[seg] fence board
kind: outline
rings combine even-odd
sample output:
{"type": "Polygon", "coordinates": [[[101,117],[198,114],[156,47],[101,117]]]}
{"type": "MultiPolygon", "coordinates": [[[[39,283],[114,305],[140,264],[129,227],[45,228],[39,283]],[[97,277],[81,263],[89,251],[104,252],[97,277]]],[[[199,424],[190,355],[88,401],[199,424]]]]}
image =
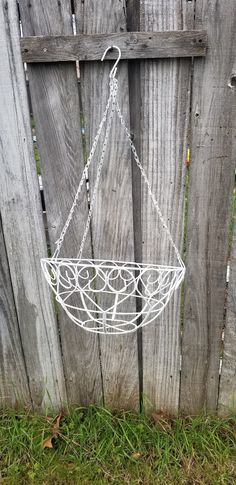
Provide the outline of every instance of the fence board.
{"type": "MultiPolygon", "coordinates": [[[[142,128],[142,146],[141,150],[142,158],[148,177],[152,184],[152,189],[159,203],[161,210],[167,221],[176,244],[181,250],[183,229],[183,211],[185,187],[185,176],[184,161],[186,157],[186,144],[189,106],[190,60],[164,60],[144,63],[141,70],[142,128]]],[[[143,387],[144,399],[150,407],[174,414],[178,412],[180,369],[180,311],[181,289],[173,295],[168,306],[156,321],[143,329],[143,387]]],[[[142,242],[143,262],[151,262],[165,264],[176,264],[175,257],[168,241],[164,234],[163,229],[154,212],[147,190],[143,186],[142,193],[142,242]]],[[[143,0],[141,7],[141,30],[181,29],[183,25],[183,17],[182,2],[172,0],[168,2],[162,1],[154,2],[150,0],[143,0]]]]}
{"type": "Polygon", "coordinates": [[[228,85],[230,75],[232,71],[236,45],[235,40],[236,10],[234,0],[223,2],[203,0],[196,0],[195,28],[203,27],[207,30],[209,46],[206,59],[202,61],[194,61],[192,116],[192,142],[189,187],[189,200],[187,238],[187,267],[185,301],[183,341],[183,361],[181,385],[181,410],[185,413],[199,413],[205,409],[211,412],[216,410],[219,380],[219,366],[224,307],[226,266],[228,243],[227,238],[230,198],[232,191],[235,150],[233,152],[233,137],[235,142],[235,88],[230,89],[228,85]]]}
{"type": "MultiPolygon", "coordinates": [[[[125,148],[123,135],[118,121],[114,120],[106,165],[101,178],[101,189],[97,197],[97,202],[92,223],[93,245],[94,258],[103,258],[132,261],[134,260],[134,247],[132,205],[132,185],[130,152],[125,148]]],[[[136,335],[117,336],[101,336],[101,357],[105,404],[120,408],[138,408],[139,401],[137,340],[136,335]]],[[[81,83],[87,142],[90,147],[102,116],[108,94],[109,69],[111,68],[111,63],[81,63],[81,83]]],[[[118,32],[126,30],[125,2],[116,0],[102,0],[98,2],[90,0],[83,3],[79,1],[76,2],[78,26],[79,33],[89,34],[94,33],[118,32]]],[[[118,73],[120,88],[121,103],[127,122],[129,122],[128,95],[128,75],[126,63],[120,63],[118,73]]],[[[97,166],[90,170],[90,185],[92,191],[93,189],[97,166]]],[[[104,296],[99,296],[99,303],[105,305],[104,296]]],[[[127,306],[127,310],[132,308],[127,306]]]]}
{"type": "Polygon", "coordinates": [[[5,244],[1,220],[0,221],[0,406],[16,407],[18,405],[30,405],[31,401],[25,364],[19,329],[17,316],[12,288],[11,279],[7,257],[5,244]]]}
{"type": "Polygon", "coordinates": [[[194,21],[195,5],[195,1],[189,0],[191,1],[187,1],[182,4],[183,23],[183,27],[185,30],[185,28],[190,30],[194,29],[194,21]]]}
{"type": "MultiPolygon", "coordinates": [[[[63,36],[34,36],[21,39],[21,47],[22,57],[25,62],[46,62],[69,61],[78,60],[83,61],[100,60],[106,48],[110,45],[120,45],[122,59],[179,57],[204,56],[206,53],[206,48],[207,36],[206,32],[187,31],[149,32],[136,32],[132,31],[131,33],[125,32],[103,34],[63,36]]],[[[107,59],[116,59],[114,52],[109,51],[107,55],[107,59]]]]}
{"type": "MultiPolygon", "coordinates": [[[[28,66],[34,116],[36,121],[36,129],[41,159],[42,173],[47,212],[49,236],[52,245],[58,238],[67,216],[80,179],[83,168],[83,159],[80,128],[80,110],[75,63],[61,64],[55,65],[40,65],[28,66]]],[[[58,308],[62,350],[68,397],[70,403],[88,404],[94,402],[100,402],[102,398],[102,389],[98,342],[97,336],[89,334],[73,324],[62,310],[58,308]]],[[[72,33],[70,2],[64,0],[55,3],[48,0],[43,2],[34,0],[30,2],[22,0],[20,7],[24,35],[67,35],[72,33]]],[[[85,189],[79,209],[75,211],[74,219],[65,241],[64,248],[61,255],[65,257],[76,257],[78,247],[88,211],[85,189]]],[[[90,242],[88,242],[84,255],[90,258],[91,254],[90,242]]]]}
{"type": "MultiPolygon", "coordinates": [[[[1,206],[2,222],[14,296],[22,344],[32,400],[34,406],[43,407],[49,404],[57,406],[66,400],[63,374],[55,319],[51,301],[48,294],[47,285],[41,273],[40,264],[40,257],[44,256],[46,252],[45,237],[42,218],[38,182],[35,168],[25,81],[19,43],[18,17],[15,2],[0,2],[0,42],[1,46],[0,89],[1,93],[0,102],[1,170],[1,206]]],[[[8,328],[8,332],[12,331],[17,321],[13,314],[12,321],[8,328]]],[[[19,380],[18,391],[24,379],[24,367],[22,376],[19,380]]],[[[19,346],[18,355],[22,364],[19,346]]],[[[14,376],[17,378],[18,370],[14,376]]]]}
{"type": "Polygon", "coordinates": [[[219,415],[235,414],[236,410],[236,331],[236,258],[236,223],[234,229],[234,233],[230,261],[230,277],[228,289],[227,302],[226,324],[224,334],[224,347],[222,367],[220,383],[218,409],[219,415]]]}

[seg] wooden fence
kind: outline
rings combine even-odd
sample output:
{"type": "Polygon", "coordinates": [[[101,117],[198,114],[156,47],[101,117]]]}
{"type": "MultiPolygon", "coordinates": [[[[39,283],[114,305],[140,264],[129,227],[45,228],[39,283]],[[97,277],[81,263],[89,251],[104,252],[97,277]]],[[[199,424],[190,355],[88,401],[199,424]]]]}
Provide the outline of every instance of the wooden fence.
{"type": "MultiPolygon", "coordinates": [[[[0,206],[1,214],[0,237],[0,395],[2,406],[31,405],[39,409],[48,406],[61,407],[67,402],[81,404],[102,403],[113,408],[138,408],[142,402],[147,410],[155,408],[172,414],[209,412],[232,413],[236,411],[236,232],[233,237],[231,254],[229,259],[229,234],[236,154],[236,0],[167,0],[85,0],[43,0],[20,0],[18,5],[24,36],[72,35],[72,12],[78,34],[122,33],[128,31],[206,30],[208,38],[207,55],[201,58],[174,58],[122,61],[119,70],[121,105],[152,187],[178,247],[186,246],[186,275],[183,294],[178,290],[167,308],[157,320],[136,334],[120,336],[97,336],[76,327],[53,303],[49,289],[40,269],[40,258],[48,254],[33,150],[31,126],[20,46],[18,9],[14,0],[2,0],[0,6],[0,154],[0,206]],[[230,259],[230,282],[226,286],[226,269],[230,259]],[[191,155],[188,171],[186,161],[188,145],[191,155]]],[[[92,61],[80,62],[80,91],[75,61],[28,64],[29,83],[40,156],[49,238],[52,249],[64,223],[83,169],[85,151],[91,145],[106,103],[110,62],[92,61]],[[81,134],[81,119],[85,126],[85,141],[81,134]]],[[[165,261],[170,252],[167,240],[160,236],[161,226],[154,217],[147,193],[124,145],[120,126],[116,121],[109,149],[109,164],[101,179],[107,196],[100,190],[91,228],[91,236],[86,248],[86,257],[144,261],[165,261]]],[[[88,209],[85,194],[65,246],[64,255],[71,255],[80,240],[88,209]]],[[[89,184],[94,187],[95,169],[91,169],[89,184]]]]}

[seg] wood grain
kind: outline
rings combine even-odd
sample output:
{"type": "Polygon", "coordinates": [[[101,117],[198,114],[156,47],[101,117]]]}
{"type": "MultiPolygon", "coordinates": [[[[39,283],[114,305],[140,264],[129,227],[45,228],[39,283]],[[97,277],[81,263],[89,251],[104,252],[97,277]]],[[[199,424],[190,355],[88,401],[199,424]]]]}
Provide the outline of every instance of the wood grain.
{"type": "Polygon", "coordinates": [[[11,279],[8,262],[1,220],[0,221],[0,407],[14,407],[27,405],[28,408],[31,404],[31,400],[23,351],[13,292],[11,283],[11,279]]]}
{"type": "Polygon", "coordinates": [[[235,296],[236,288],[236,226],[235,224],[230,260],[230,276],[228,289],[227,302],[226,324],[225,326],[224,335],[223,358],[219,392],[218,413],[222,416],[231,414],[235,414],[236,408],[236,294],[235,296]]]}
{"type": "MultiPolygon", "coordinates": [[[[183,57],[202,56],[206,55],[207,36],[206,32],[200,31],[169,31],[165,32],[130,32],[88,35],[84,34],[69,36],[38,36],[26,37],[21,39],[21,49],[23,61],[30,63],[35,62],[49,62],[72,61],[78,60],[85,61],[100,60],[107,47],[111,45],[118,45],[121,50],[122,59],[183,57]]],[[[115,53],[109,52],[106,58],[111,60],[115,58],[115,53]]]]}
{"type": "Polygon", "coordinates": [[[216,412],[219,381],[219,370],[225,294],[226,268],[228,245],[228,228],[230,201],[234,181],[235,151],[235,124],[236,102],[235,89],[228,86],[229,80],[235,60],[236,9],[234,0],[223,2],[203,0],[196,0],[195,27],[207,29],[209,46],[205,61],[196,60],[194,64],[192,104],[192,138],[189,189],[189,200],[187,234],[187,263],[183,339],[183,357],[180,404],[182,412],[195,414],[205,411],[216,412]]]}
{"type": "Polygon", "coordinates": [[[57,330],[55,317],[46,282],[43,277],[40,266],[40,258],[46,255],[46,245],[33,149],[24,73],[21,58],[19,42],[18,17],[15,2],[0,2],[0,40],[1,50],[0,81],[0,156],[1,174],[0,181],[2,222],[11,280],[12,291],[6,266],[6,257],[2,260],[6,281],[4,285],[5,297],[12,306],[11,316],[3,324],[2,333],[10,340],[5,351],[9,350],[8,359],[15,352],[14,359],[19,358],[17,369],[13,370],[14,360],[9,365],[9,379],[19,379],[16,392],[22,395],[28,405],[28,394],[25,373],[27,371],[29,385],[32,402],[35,407],[60,406],[66,401],[63,372],[57,330]],[[15,305],[11,298],[13,289],[15,305]],[[22,349],[23,349],[25,365],[22,360],[22,349]],[[19,330],[17,330],[17,320],[19,325],[19,330]],[[18,375],[22,369],[22,376],[18,375]]]}
{"type": "MultiPolygon", "coordinates": [[[[40,152],[42,175],[46,205],[49,233],[52,249],[54,249],[54,242],[58,239],[72,203],[83,168],[83,158],[80,128],[80,108],[75,63],[61,64],[35,65],[29,66],[29,77],[33,108],[36,125],[37,138],[40,152]]],[[[98,341],[97,336],[91,335],[73,324],[62,310],[58,308],[62,351],[68,398],[71,404],[75,403],[84,405],[102,400],[102,389],[98,341]]],[[[66,35],[71,34],[71,16],[70,3],[65,0],[58,2],[32,0],[29,4],[28,0],[21,0],[20,7],[24,35],[66,35]]],[[[88,210],[85,189],[78,208],[75,212],[73,220],[60,256],[76,257],[88,210]]],[[[91,246],[88,238],[84,256],[91,257],[91,246]]]]}
{"type": "MultiPolygon", "coordinates": [[[[183,232],[183,212],[185,188],[185,173],[186,145],[188,126],[190,75],[191,64],[189,60],[162,60],[143,62],[141,66],[141,97],[142,101],[141,118],[142,133],[141,146],[142,160],[154,193],[172,234],[174,240],[180,250],[182,246],[183,232]]],[[[181,290],[177,289],[167,307],[157,320],[143,329],[143,383],[144,403],[147,410],[154,409],[174,414],[178,412],[180,376],[180,310],[181,290]]],[[[177,264],[175,256],[157,215],[154,211],[146,187],[142,187],[142,245],[143,263],[150,262],[164,264],[177,264]]],[[[143,0],[141,8],[141,30],[179,29],[183,27],[183,17],[182,2],[172,0],[168,2],[161,0],[154,2],[150,0],[143,0]]]]}
{"type": "Polygon", "coordinates": [[[187,1],[183,2],[182,6],[183,24],[183,28],[186,29],[192,30],[194,29],[194,25],[195,7],[195,1],[190,0],[187,1]]]}
{"type": "MultiPolygon", "coordinates": [[[[124,135],[116,118],[112,127],[112,132],[104,169],[102,173],[100,187],[92,221],[93,247],[94,258],[134,261],[134,247],[132,201],[132,185],[130,152],[126,146],[124,135]]],[[[139,400],[137,339],[136,335],[116,336],[106,336],[102,335],[100,339],[102,372],[105,403],[114,408],[138,408],[139,400]]],[[[86,131],[87,147],[91,145],[103,113],[108,95],[109,71],[110,63],[80,63],[81,73],[81,84],[86,131]]],[[[126,30],[125,2],[116,0],[102,0],[98,2],[90,0],[84,3],[77,1],[76,6],[79,33],[87,34],[104,33],[114,31],[120,32],[126,30]]],[[[118,72],[120,100],[126,121],[129,125],[128,71],[126,63],[121,63],[118,72]]],[[[91,168],[90,176],[91,193],[93,190],[97,167],[91,168]]],[[[99,303],[104,306],[107,304],[106,297],[99,295],[99,303]]],[[[127,304],[126,309],[135,310],[134,304],[127,304]]]]}

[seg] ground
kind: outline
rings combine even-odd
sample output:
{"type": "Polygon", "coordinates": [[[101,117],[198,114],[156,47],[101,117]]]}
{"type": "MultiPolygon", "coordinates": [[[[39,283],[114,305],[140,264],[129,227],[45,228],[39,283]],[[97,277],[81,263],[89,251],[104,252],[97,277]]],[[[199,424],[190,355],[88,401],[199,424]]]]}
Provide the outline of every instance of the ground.
{"type": "Polygon", "coordinates": [[[185,484],[228,485],[236,483],[236,418],[220,419],[213,417],[180,418],[172,419],[155,412],[148,418],[140,414],[126,412],[114,414],[104,408],[90,407],[86,408],[73,408],[62,415],[54,416],[48,413],[44,416],[23,412],[2,411],[0,417],[0,483],[12,485],[30,484],[45,485],[101,485],[110,484],[119,485],[123,484],[138,485],[177,485],[185,484]]]}

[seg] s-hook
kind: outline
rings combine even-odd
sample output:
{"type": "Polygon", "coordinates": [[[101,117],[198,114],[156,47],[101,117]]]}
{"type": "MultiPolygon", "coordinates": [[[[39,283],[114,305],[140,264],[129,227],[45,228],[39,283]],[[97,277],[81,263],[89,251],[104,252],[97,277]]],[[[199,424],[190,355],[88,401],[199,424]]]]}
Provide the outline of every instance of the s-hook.
{"type": "Polygon", "coordinates": [[[119,47],[114,45],[113,46],[109,46],[105,51],[101,59],[101,61],[105,61],[104,60],[108,51],[112,49],[117,49],[118,53],[118,57],[113,67],[110,72],[109,76],[110,78],[114,78],[116,74],[117,70],[117,66],[121,58],[121,51],[119,47]]]}

